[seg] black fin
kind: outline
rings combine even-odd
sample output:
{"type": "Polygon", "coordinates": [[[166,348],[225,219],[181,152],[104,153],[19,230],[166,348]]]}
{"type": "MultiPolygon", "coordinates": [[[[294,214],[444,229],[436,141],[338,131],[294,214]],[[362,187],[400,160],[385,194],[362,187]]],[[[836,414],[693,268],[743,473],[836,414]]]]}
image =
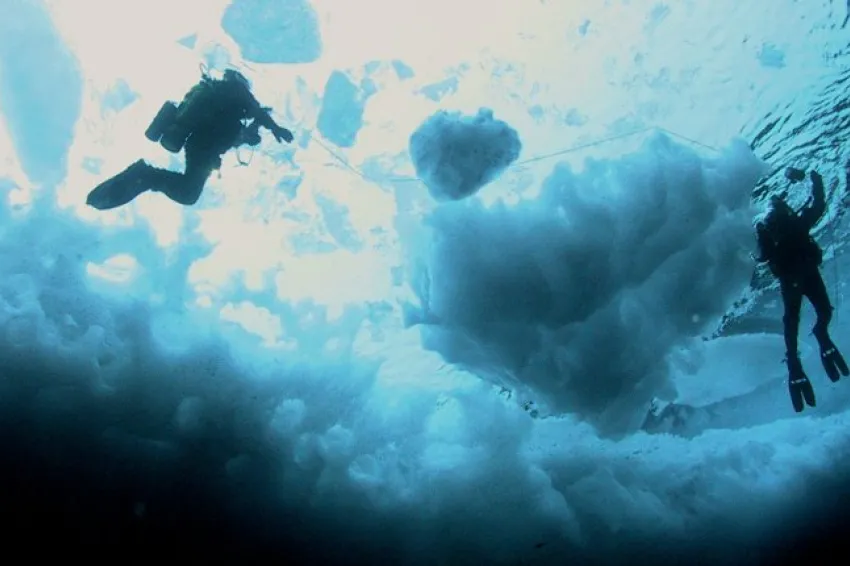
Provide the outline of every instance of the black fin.
{"type": "Polygon", "coordinates": [[[788,380],[789,392],[793,406],[796,412],[802,412],[804,408],[804,402],[812,407],[816,406],[815,394],[812,386],[798,358],[788,360],[789,374],[788,380]]]}

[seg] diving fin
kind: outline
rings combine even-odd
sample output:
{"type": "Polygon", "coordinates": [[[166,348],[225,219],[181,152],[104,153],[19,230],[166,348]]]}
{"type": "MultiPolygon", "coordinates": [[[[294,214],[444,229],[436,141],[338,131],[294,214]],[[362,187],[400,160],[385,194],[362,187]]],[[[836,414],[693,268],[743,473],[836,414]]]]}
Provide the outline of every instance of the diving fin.
{"type": "Polygon", "coordinates": [[[107,180],[100,184],[88,194],[86,201],[88,205],[99,210],[109,210],[125,205],[147,190],[144,173],[149,166],[141,158],[119,174],[107,180]]]}
{"type": "Polygon", "coordinates": [[[833,382],[837,382],[843,374],[845,377],[850,375],[850,369],[842,355],[831,340],[827,339],[820,342],[821,357],[822,363],[829,379],[833,382]]]}
{"type": "Polygon", "coordinates": [[[804,408],[804,402],[811,407],[816,407],[816,401],[814,391],[812,386],[802,367],[801,361],[796,357],[788,359],[789,379],[788,377],[789,392],[795,412],[802,412],[804,408]]]}

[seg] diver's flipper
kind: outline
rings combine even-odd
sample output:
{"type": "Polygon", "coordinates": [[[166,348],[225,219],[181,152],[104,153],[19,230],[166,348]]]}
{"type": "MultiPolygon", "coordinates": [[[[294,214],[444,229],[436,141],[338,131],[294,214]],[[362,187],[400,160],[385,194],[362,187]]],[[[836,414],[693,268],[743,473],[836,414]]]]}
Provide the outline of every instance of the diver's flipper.
{"type": "Polygon", "coordinates": [[[836,349],[831,357],[835,365],[838,369],[842,376],[846,377],[850,375],[850,368],[840,352],[836,349]]]}
{"type": "Polygon", "coordinates": [[[796,412],[802,412],[804,408],[804,402],[811,407],[816,407],[816,401],[813,388],[808,378],[802,368],[800,360],[789,361],[789,380],[788,378],[789,390],[792,404],[796,412]]]}
{"type": "Polygon", "coordinates": [[[148,166],[143,160],[139,160],[117,175],[99,185],[88,194],[86,201],[88,205],[100,210],[108,210],[122,206],[130,202],[147,189],[143,173],[148,166]]]}
{"type": "Polygon", "coordinates": [[[834,382],[838,381],[842,375],[846,376],[850,375],[850,371],[846,362],[842,355],[831,341],[827,340],[821,344],[821,359],[826,373],[830,380],[834,382]]]}

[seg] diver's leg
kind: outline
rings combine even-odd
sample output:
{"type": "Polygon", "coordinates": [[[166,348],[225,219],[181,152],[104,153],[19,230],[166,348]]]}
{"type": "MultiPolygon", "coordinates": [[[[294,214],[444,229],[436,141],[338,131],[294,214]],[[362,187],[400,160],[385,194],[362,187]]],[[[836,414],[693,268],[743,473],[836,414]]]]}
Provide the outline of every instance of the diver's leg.
{"type": "Polygon", "coordinates": [[[789,392],[795,412],[801,412],[805,404],[814,407],[816,403],[815,394],[811,384],[802,366],[798,350],[798,335],[803,294],[799,285],[787,281],[779,280],[784,308],[783,322],[784,326],[784,336],[786,347],[786,360],[788,372],[788,380],[789,392]]]}
{"type": "Polygon", "coordinates": [[[833,308],[831,304],[826,286],[819,271],[814,271],[806,278],[804,290],[807,297],[814,308],[816,315],[816,322],[813,328],[813,333],[820,344],[825,343],[830,341],[828,330],[833,314],[833,308]]]}
{"type": "Polygon", "coordinates": [[[197,202],[212,171],[220,167],[221,163],[220,155],[206,149],[190,138],[186,145],[186,169],[183,175],[166,171],[162,171],[154,183],[153,189],[163,193],[176,203],[186,206],[191,206],[197,202]]]}
{"type": "Polygon", "coordinates": [[[798,285],[787,281],[780,281],[780,287],[782,299],[784,307],[783,324],[784,330],[784,339],[786,347],[786,353],[789,359],[798,357],[798,336],[803,295],[802,291],[798,285]]]}
{"type": "Polygon", "coordinates": [[[818,342],[822,361],[824,369],[831,381],[838,381],[841,375],[850,375],[850,369],[842,355],[830,338],[828,328],[832,318],[833,308],[830,302],[827,289],[819,270],[814,270],[806,280],[805,291],[815,310],[817,319],[812,332],[818,342]]]}

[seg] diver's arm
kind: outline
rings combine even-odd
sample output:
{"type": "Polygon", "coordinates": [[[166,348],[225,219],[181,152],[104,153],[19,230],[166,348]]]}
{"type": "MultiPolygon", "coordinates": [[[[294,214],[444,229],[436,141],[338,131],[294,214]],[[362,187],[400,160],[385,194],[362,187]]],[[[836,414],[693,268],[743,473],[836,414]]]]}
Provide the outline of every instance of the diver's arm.
{"type": "Polygon", "coordinates": [[[260,107],[260,110],[252,115],[257,124],[269,130],[275,137],[279,141],[284,140],[290,143],[293,139],[293,135],[291,131],[277,124],[271,116],[270,113],[271,108],[260,107]]]}
{"type": "Polygon", "coordinates": [[[811,230],[826,211],[826,207],[825,190],[822,177],[818,172],[813,170],[810,174],[813,187],[812,193],[813,201],[802,210],[800,215],[808,230],[811,230]]]}
{"type": "Polygon", "coordinates": [[[249,118],[251,118],[259,125],[270,131],[279,142],[282,139],[291,142],[293,138],[292,133],[287,129],[277,124],[271,116],[271,108],[262,106],[253,95],[250,91],[246,91],[247,97],[247,109],[249,118]]]}
{"type": "Polygon", "coordinates": [[[249,116],[255,120],[259,125],[271,131],[275,128],[279,127],[270,114],[271,109],[267,107],[261,107],[258,102],[249,109],[249,116]]]}

